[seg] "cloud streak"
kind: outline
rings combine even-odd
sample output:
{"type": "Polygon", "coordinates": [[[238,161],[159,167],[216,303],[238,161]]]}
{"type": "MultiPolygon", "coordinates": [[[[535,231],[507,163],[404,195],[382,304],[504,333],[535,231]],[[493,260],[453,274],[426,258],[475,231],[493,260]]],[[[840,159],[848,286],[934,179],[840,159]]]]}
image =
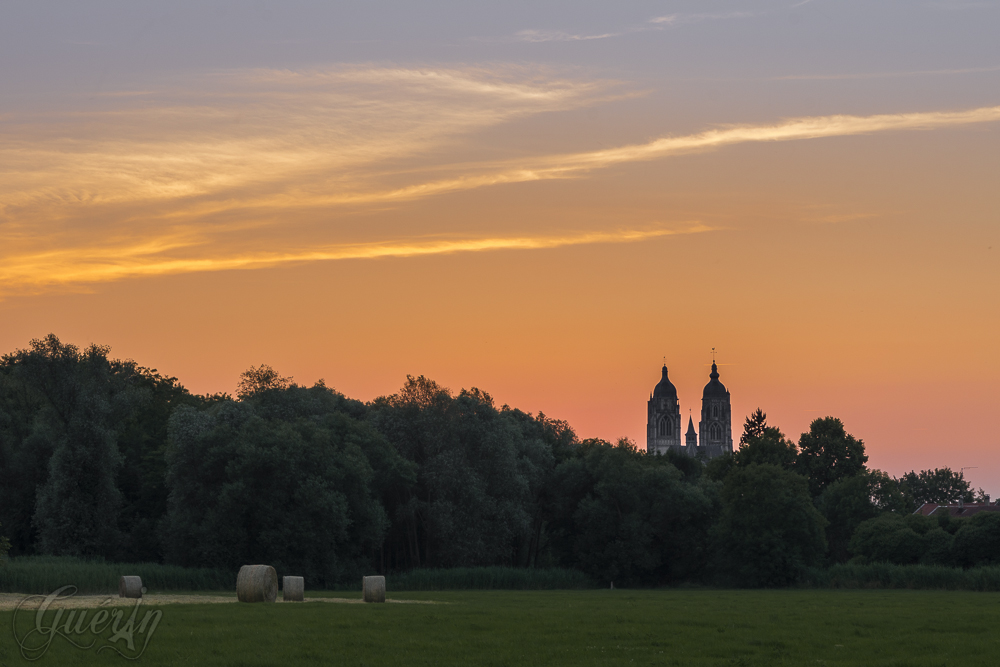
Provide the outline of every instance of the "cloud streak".
{"type": "Polygon", "coordinates": [[[513,40],[532,43],[557,42],[573,42],[599,40],[652,31],[661,31],[674,26],[698,23],[706,21],[724,20],[750,17],[754,14],[747,12],[722,12],[718,13],[670,14],[650,18],[644,24],[631,26],[618,31],[589,34],[574,33],[562,30],[528,29],[514,33],[513,40]]]}
{"type": "Polygon", "coordinates": [[[630,243],[676,235],[712,231],[708,226],[696,223],[684,228],[657,228],[583,232],[555,235],[490,237],[482,238],[411,240],[334,245],[283,252],[258,252],[219,257],[164,257],[165,252],[193,244],[181,242],[151,242],[115,247],[97,247],[50,252],[7,258],[0,268],[0,284],[6,292],[31,292],[47,287],[98,283],[125,279],[186,273],[271,268],[285,265],[315,262],[401,258],[506,250],[535,250],[584,245],[630,243]]]}
{"type": "Polygon", "coordinates": [[[1000,66],[988,66],[986,67],[907,71],[859,73],[835,74],[820,74],[788,75],[770,78],[770,80],[858,80],[909,77],[979,73],[987,73],[1000,71],[1000,66]]]}
{"type": "Polygon", "coordinates": [[[533,43],[585,41],[605,39],[622,35],[624,33],[618,32],[585,35],[587,34],[576,34],[558,30],[543,30],[530,29],[520,31],[514,35],[516,40],[533,43]]]}
{"type": "Polygon", "coordinates": [[[469,135],[536,114],[571,110],[612,98],[614,82],[571,81],[528,70],[366,68],[303,72],[260,70],[212,75],[195,88],[142,91],[141,95],[108,94],[97,101],[99,107],[61,115],[0,118],[0,284],[7,292],[184,272],[261,268],[300,262],[409,256],[639,240],[673,232],[596,232],[578,235],[471,232],[463,211],[460,223],[424,219],[422,229],[444,235],[412,241],[412,201],[499,185],[587,177],[600,170],[737,145],[955,127],[1000,120],[1000,107],[866,116],[840,115],[793,118],[774,123],[730,125],[603,149],[529,155],[526,150],[468,141],[469,135]]]}
{"type": "MultiPolygon", "coordinates": [[[[509,162],[505,165],[494,164],[486,173],[432,181],[387,191],[363,193],[325,199],[326,203],[351,203],[413,199],[452,191],[473,189],[493,185],[578,177],[593,170],[747,143],[777,142],[860,135],[892,131],[924,130],[1000,121],[1000,106],[950,112],[926,112],[864,116],[839,115],[796,118],[772,125],[736,125],[689,135],[663,137],[646,143],[629,145],[608,149],[509,162]]],[[[465,171],[474,171],[477,165],[466,165],[465,171]]]]}

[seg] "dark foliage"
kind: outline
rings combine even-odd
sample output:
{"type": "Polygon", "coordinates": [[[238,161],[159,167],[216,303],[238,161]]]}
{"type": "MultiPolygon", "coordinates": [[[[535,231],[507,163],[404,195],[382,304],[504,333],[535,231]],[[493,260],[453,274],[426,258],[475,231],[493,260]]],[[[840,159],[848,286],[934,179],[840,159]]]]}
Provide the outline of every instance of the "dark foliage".
{"type": "Polygon", "coordinates": [[[845,562],[850,558],[849,543],[855,531],[861,523],[887,512],[907,512],[908,504],[899,489],[896,481],[882,471],[869,471],[831,483],[815,501],[817,507],[828,523],[826,533],[830,558],[836,562],[845,562]]]}
{"type": "Polygon", "coordinates": [[[556,501],[549,513],[553,552],[560,565],[579,568],[600,581],[626,583],[663,583],[699,577],[703,572],[708,548],[708,530],[717,507],[716,487],[709,481],[692,483],[664,456],[649,456],[637,451],[626,442],[615,445],[599,440],[586,440],[578,447],[575,455],[557,466],[553,479],[556,501]]]}
{"type": "Polygon", "coordinates": [[[799,450],[796,462],[796,471],[808,478],[810,491],[813,497],[818,496],[826,487],[834,482],[863,473],[868,459],[865,453],[863,442],[846,433],[843,423],[838,419],[826,416],[811,423],[809,432],[802,434],[799,441],[799,450]]]}
{"type": "Polygon", "coordinates": [[[912,472],[897,480],[866,466],[865,446],[832,417],[815,420],[796,446],[758,410],[747,418],[737,452],[705,461],[674,453],[649,457],[630,441],[579,440],[567,423],[495,404],[489,394],[474,388],[455,394],[424,377],[409,377],[399,392],[364,404],[319,384],[301,388],[266,364],[241,374],[237,395],[193,396],[174,378],[110,356],[107,347],[76,348],[50,335],[0,359],[0,518],[14,558],[39,554],[127,562],[159,562],[231,572],[244,563],[267,562],[323,586],[345,585],[363,572],[466,567],[505,573],[514,568],[583,572],[588,581],[625,586],[717,581],[744,586],[781,586],[800,582],[807,570],[824,562],[923,564],[971,568],[1000,562],[1000,513],[955,520],[908,516],[919,503],[974,499],[966,481],[949,469],[912,472]]]}
{"type": "Polygon", "coordinates": [[[942,468],[932,470],[912,471],[903,475],[899,480],[900,489],[914,510],[925,503],[949,504],[963,500],[968,503],[974,501],[974,495],[969,484],[960,473],[953,472],[950,468],[942,468]]]}
{"type": "Polygon", "coordinates": [[[777,465],[771,464],[751,464],[745,467],[737,467],[726,476],[722,491],[722,513],[713,530],[718,577],[726,583],[752,587],[784,586],[795,583],[805,576],[807,568],[819,564],[827,548],[823,530],[826,522],[812,504],[806,479],[777,465]]]}
{"type": "Polygon", "coordinates": [[[375,561],[389,524],[380,496],[412,480],[412,473],[383,437],[366,424],[339,409],[350,402],[323,386],[309,389],[298,387],[264,392],[242,402],[224,401],[204,412],[182,407],[171,417],[166,481],[170,494],[163,534],[168,562],[184,565],[237,569],[241,564],[261,562],[273,564],[281,573],[296,573],[322,585],[360,576],[366,565],[375,561]]]}

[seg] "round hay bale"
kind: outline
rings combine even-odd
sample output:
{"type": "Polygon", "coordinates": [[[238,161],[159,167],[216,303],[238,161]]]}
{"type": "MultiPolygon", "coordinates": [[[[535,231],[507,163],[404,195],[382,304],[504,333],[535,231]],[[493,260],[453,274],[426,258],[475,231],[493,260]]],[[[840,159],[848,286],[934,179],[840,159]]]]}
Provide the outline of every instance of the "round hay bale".
{"type": "Polygon", "coordinates": [[[119,598],[142,598],[143,589],[140,576],[121,576],[119,582],[119,598]]]}
{"type": "Polygon", "coordinates": [[[283,601],[304,601],[304,578],[300,576],[283,576],[282,583],[283,601]]]}
{"type": "Polygon", "coordinates": [[[278,583],[275,569],[268,565],[243,565],[239,571],[237,581],[237,597],[240,602],[276,602],[278,583]]]}
{"type": "Polygon", "coordinates": [[[363,598],[365,603],[384,603],[386,589],[384,576],[365,576],[363,579],[363,598]]]}

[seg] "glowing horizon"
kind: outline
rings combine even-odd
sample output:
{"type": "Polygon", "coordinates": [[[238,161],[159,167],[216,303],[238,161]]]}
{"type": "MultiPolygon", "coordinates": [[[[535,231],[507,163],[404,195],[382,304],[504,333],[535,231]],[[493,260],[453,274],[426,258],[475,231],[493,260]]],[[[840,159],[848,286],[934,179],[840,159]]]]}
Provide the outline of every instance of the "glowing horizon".
{"type": "Polygon", "coordinates": [[[665,355],[684,410],[699,406],[709,350],[716,346],[733,400],[735,440],[745,415],[760,406],[793,439],[816,416],[834,415],[867,444],[872,465],[896,474],[931,467],[966,467],[974,486],[1000,490],[1000,455],[992,415],[999,397],[1000,262],[995,178],[1000,152],[1000,49],[991,31],[1000,15],[996,3],[726,2],[709,9],[691,0],[656,9],[637,3],[567,8],[549,3],[513,8],[360,7],[350,17],[331,5],[295,0],[293,11],[265,5],[201,8],[181,2],[167,14],[141,3],[127,13],[99,2],[83,12],[26,7],[1,29],[0,174],[0,347],[5,353],[51,332],[68,342],[110,344],[115,354],[163,369],[197,392],[231,391],[244,369],[264,362],[306,384],[319,379],[362,401],[397,390],[407,374],[423,374],[453,389],[477,386],[512,406],[568,420],[581,437],[629,437],[644,445],[646,401],[665,355]]]}

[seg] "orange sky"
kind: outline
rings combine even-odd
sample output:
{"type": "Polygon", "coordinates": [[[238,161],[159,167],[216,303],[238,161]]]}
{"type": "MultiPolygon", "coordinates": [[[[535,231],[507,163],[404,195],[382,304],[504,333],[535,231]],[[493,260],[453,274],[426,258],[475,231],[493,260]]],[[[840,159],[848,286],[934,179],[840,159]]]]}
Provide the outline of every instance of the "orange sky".
{"type": "MultiPolygon", "coordinates": [[[[176,376],[194,392],[233,391],[240,371],[263,362],[305,384],[321,378],[344,393],[365,400],[396,391],[408,374],[424,374],[451,388],[479,386],[503,403],[569,420],[580,436],[645,438],[645,403],[665,355],[685,413],[697,409],[714,346],[734,404],[734,440],[745,415],[758,406],[786,433],[797,437],[814,417],[836,415],[867,444],[872,465],[897,475],[914,468],[978,466],[965,474],[975,485],[1000,494],[1000,445],[994,424],[998,397],[1000,145],[999,49],[962,52],[962,62],[918,53],[917,41],[883,53],[858,32],[862,56],[852,60],[820,40],[816,55],[792,32],[770,52],[708,52],[713,45],[765,37],[787,23],[772,2],[704,14],[635,9],[633,18],[583,17],[594,24],[556,29],[559,18],[530,15],[484,38],[481,26],[456,25],[452,53],[432,51],[448,39],[430,34],[379,59],[346,41],[338,53],[254,58],[203,49],[202,62],[177,65],[160,54],[87,87],[63,82],[43,68],[29,85],[8,72],[2,82],[17,93],[0,105],[0,349],[8,352],[52,331],[69,343],[109,343],[115,353],[176,376]],[[693,57],[690,65],[669,57],[661,73],[639,56],[659,48],[693,57]]],[[[956,30],[984,20],[956,6],[953,11],[906,18],[919,27],[952,22],[956,30]]],[[[823,29],[822,15],[781,8],[821,35],[859,30],[847,21],[823,29]]]]}

